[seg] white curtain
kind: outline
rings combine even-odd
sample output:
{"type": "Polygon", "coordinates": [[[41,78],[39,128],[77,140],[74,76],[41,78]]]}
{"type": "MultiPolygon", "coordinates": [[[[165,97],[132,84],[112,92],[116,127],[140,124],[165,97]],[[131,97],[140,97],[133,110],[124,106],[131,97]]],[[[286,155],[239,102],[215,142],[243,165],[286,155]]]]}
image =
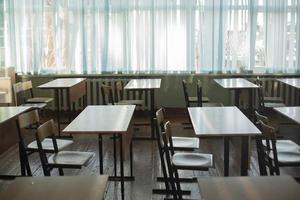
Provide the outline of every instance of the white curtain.
{"type": "Polygon", "coordinates": [[[92,73],[115,72],[133,73],[138,72],[181,72],[212,73],[240,72],[253,70],[257,67],[264,67],[270,72],[294,72],[299,71],[300,59],[300,0],[100,0],[4,0],[5,60],[5,66],[16,66],[18,72],[31,73],[92,73]]]}
{"type": "Polygon", "coordinates": [[[269,71],[274,72],[293,72],[299,70],[299,59],[300,51],[299,46],[300,34],[299,30],[300,20],[300,11],[299,13],[300,1],[298,0],[267,0],[265,1],[264,14],[265,12],[264,20],[265,24],[264,28],[265,36],[265,50],[266,66],[269,71]]]}

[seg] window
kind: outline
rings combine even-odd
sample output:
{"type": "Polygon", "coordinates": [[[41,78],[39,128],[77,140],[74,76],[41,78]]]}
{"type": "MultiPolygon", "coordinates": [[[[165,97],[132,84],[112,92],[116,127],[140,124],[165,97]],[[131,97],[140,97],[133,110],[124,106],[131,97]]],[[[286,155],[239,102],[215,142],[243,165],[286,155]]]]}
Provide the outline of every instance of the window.
{"type": "MultiPolygon", "coordinates": [[[[28,72],[50,72],[83,73],[121,72],[129,73],[136,72],[185,72],[208,73],[214,72],[229,73],[252,71],[258,68],[264,68],[271,72],[294,72],[299,71],[300,33],[299,21],[300,11],[298,0],[284,0],[280,1],[266,0],[156,0],[130,1],[108,0],[104,1],[92,0],[37,0],[33,2],[24,0],[0,0],[4,9],[4,33],[7,40],[5,55],[7,66],[17,66],[17,71],[28,72]]],[[[2,40],[0,24],[0,49],[3,42],[3,22],[2,24],[2,40]]]]}

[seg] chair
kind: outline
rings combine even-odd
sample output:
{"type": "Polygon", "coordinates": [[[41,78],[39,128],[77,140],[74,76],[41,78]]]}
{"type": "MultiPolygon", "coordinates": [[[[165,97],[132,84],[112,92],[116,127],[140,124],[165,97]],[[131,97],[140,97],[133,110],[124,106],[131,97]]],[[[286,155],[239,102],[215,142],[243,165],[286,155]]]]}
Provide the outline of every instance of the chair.
{"type": "MultiPolygon", "coordinates": [[[[300,146],[291,140],[283,139],[279,139],[281,140],[276,140],[276,143],[277,151],[283,151],[295,149],[300,149],[300,146]]],[[[261,121],[265,124],[269,125],[269,119],[265,116],[260,114],[256,111],[255,112],[256,121],[258,122],[261,121]]],[[[265,147],[267,146],[267,142],[264,140],[263,139],[262,143],[265,147]]]]}
{"type": "Polygon", "coordinates": [[[261,82],[258,78],[255,82],[259,87],[258,88],[258,97],[259,111],[264,113],[265,109],[271,109],[277,107],[282,107],[287,106],[283,103],[283,99],[282,102],[279,98],[275,97],[265,97],[264,94],[263,88],[261,82]]]}
{"type": "Polygon", "coordinates": [[[180,180],[178,174],[178,170],[190,170],[207,171],[213,167],[213,154],[195,153],[185,153],[181,152],[176,154],[173,146],[171,124],[168,120],[164,126],[165,132],[161,132],[161,137],[163,141],[163,148],[167,165],[169,178],[171,186],[174,199],[182,199],[182,192],[180,184],[180,180]],[[176,189],[174,192],[174,187],[176,189]]]}
{"type": "Polygon", "coordinates": [[[64,175],[63,170],[63,168],[75,168],[79,169],[83,166],[87,164],[89,160],[93,157],[94,153],[89,152],[69,151],[58,151],[58,147],[56,137],[55,139],[54,125],[53,120],[49,120],[40,126],[37,130],[36,139],[39,152],[42,164],[43,170],[45,176],[50,176],[50,173],[53,168],[57,168],[59,169],[59,173],[60,175],[64,175]],[[54,148],[54,153],[52,154],[47,158],[46,151],[43,145],[43,141],[49,137],[53,138],[52,139],[52,143],[54,148]]]}
{"type": "Polygon", "coordinates": [[[270,176],[271,175],[280,175],[280,172],[279,167],[285,167],[300,166],[300,153],[299,148],[294,149],[290,149],[279,151],[277,149],[276,137],[276,133],[274,128],[264,123],[263,121],[259,120],[258,124],[260,125],[263,135],[263,139],[265,139],[267,143],[266,147],[263,150],[264,159],[263,160],[265,164],[269,169],[270,176]]]}
{"type": "Polygon", "coordinates": [[[197,85],[197,106],[202,107],[214,107],[223,106],[223,104],[222,103],[212,102],[205,102],[202,100],[207,98],[206,97],[202,97],[202,85],[200,80],[198,80],[197,85]]]}
{"type": "MultiPolygon", "coordinates": [[[[180,151],[192,151],[199,148],[199,138],[191,137],[177,137],[173,136],[172,138],[173,144],[174,149],[180,151]]],[[[157,131],[156,132],[160,131],[164,131],[164,130],[165,112],[163,108],[161,108],[156,112],[157,124],[157,128],[156,126],[157,131]]]]}
{"type": "Polygon", "coordinates": [[[130,105],[143,106],[144,102],[144,100],[138,100],[140,99],[134,100],[125,100],[124,97],[124,85],[122,81],[116,81],[115,84],[115,104],[120,105],[130,105]]]}
{"type": "Polygon", "coordinates": [[[102,97],[103,105],[114,105],[113,91],[111,86],[110,85],[102,84],[101,87],[101,93],[102,97]]]}
{"type": "MultiPolygon", "coordinates": [[[[34,130],[34,136],[36,131],[37,127],[39,127],[40,123],[39,115],[37,110],[36,109],[22,114],[18,116],[17,125],[19,140],[20,155],[21,161],[21,168],[23,173],[25,173],[25,167],[26,169],[28,174],[32,174],[31,173],[28,161],[28,155],[30,155],[35,152],[38,152],[38,148],[37,141],[35,140],[28,142],[26,140],[27,137],[24,136],[31,136],[28,134],[33,132],[31,131],[34,130]]],[[[74,143],[73,142],[72,140],[62,139],[58,139],[56,140],[57,146],[57,150],[60,151],[65,148],[74,143]]],[[[45,152],[53,153],[54,151],[54,147],[52,141],[53,140],[49,138],[45,138],[42,143],[45,152]]]]}
{"type": "MultiPolygon", "coordinates": [[[[187,108],[190,107],[190,104],[198,104],[199,106],[198,96],[189,96],[187,87],[188,83],[187,84],[186,80],[182,80],[183,91],[186,105],[187,108]]],[[[208,97],[203,97],[202,94],[202,90],[201,92],[201,103],[208,102],[210,101],[208,97]]],[[[199,79],[198,84],[200,81],[199,79]]]]}
{"type": "MultiPolygon", "coordinates": [[[[264,102],[268,102],[271,103],[271,102],[276,103],[284,103],[284,101],[282,97],[276,96],[270,96],[266,93],[263,97],[264,102]]],[[[258,76],[255,81],[255,84],[259,86],[263,86],[262,83],[262,82],[258,76]]]]}
{"type": "Polygon", "coordinates": [[[30,81],[25,81],[27,82],[22,82],[23,87],[23,91],[25,92],[29,90],[30,94],[30,98],[26,99],[25,102],[28,103],[46,103],[46,104],[54,100],[52,99],[54,98],[40,97],[34,97],[33,89],[32,84],[32,82],[30,81]]]}
{"type": "Polygon", "coordinates": [[[24,97],[25,96],[24,91],[23,83],[22,82],[18,82],[13,85],[14,97],[14,102],[16,106],[30,106],[34,108],[35,109],[41,109],[45,108],[47,104],[45,103],[37,103],[31,102],[33,103],[27,103],[24,97]],[[22,103],[19,102],[19,100],[20,98],[22,103]],[[21,94],[21,96],[18,95],[21,94]]]}

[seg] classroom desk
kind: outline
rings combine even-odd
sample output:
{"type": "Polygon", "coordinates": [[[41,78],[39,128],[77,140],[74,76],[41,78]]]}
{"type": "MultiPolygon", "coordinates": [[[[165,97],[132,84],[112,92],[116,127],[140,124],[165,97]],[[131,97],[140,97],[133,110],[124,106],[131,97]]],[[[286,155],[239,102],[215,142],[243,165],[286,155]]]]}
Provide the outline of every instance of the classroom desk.
{"type": "Polygon", "coordinates": [[[239,107],[239,97],[241,90],[248,90],[249,92],[249,105],[252,110],[252,95],[253,90],[258,88],[260,87],[243,78],[229,78],[227,79],[214,79],[215,82],[223,88],[226,89],[233,90],[235,93],[235,106],[239,107]]]}
{"type": "Polygon", "coordinates": [[[39,200],[43,199],[48,200],[65,200],[69,199],[76,200],[87,200],[104,199],[105,193],[107,186],[108,176],[104,175],[100,176],[73,176],[51,177],[24,177],[16,178],[13,182],[8,185],[6,189],[0,191],[0,200],[39,200]]]}
{"type": "Polygon", "coordinates": [[[279,79],[276,79],[279,81],[286,84],[296,88],[299,89],[300,89],[300,78],[283,78],[279,79]]]}
{"type": "Polygon", "coordinates": [[[300,106],[296,106],[292,107],[277,107],[273,109],[282,115],[290,119],[298,124],[300,124],[300,106]]]}
{"type": "Polygon", "coordinates": [[[161,79],[133,79],[129,81],[124,88],[126,90],[139,90],[150,91],[150,106],[151,128],[151,139],[154,139],[155,135],[155,127],[154,120],[153,120],[155,116],[155,91],[156,89],[160,89],[161,85],[161,79]]]}
{"type": "Polygon", "coordinates": [[[257,177],[225,177],[203,178],[198,179],[199,188],[200,188],[201,197],[206,200],[217,200],[221,199],[232,200],[284,200],[298,200],[300,196],[300,184],[295,181],[294,178],[287,176],[261,176],[257,177]]]}
{"type": "Polygon", "coordinates": [[[130,149],[130,166],[131,176],[126,180],[133,180],[132,169],[132,144],[131,142],[132,134],[130,130],[132,118],[136,105],[100,105],[98,106],[88,106],[66,127],[63,131],[63,133],[76,134],[95,134],[99,136],[99,154],[100,170],[100,174],[103,174],[103,168],[102,145],[102,135],[109,134],[114,136],[114,165],[115,167],[114,172],[114,176],[110,177],[110,180],[121,180],[121,189],[122,199],[124,199],[124,183],[125,179],[124,172],[124,160],[125,150],[130,149]],[[120,146],[120,177],[117,176],[116,165],[116,136],[114,135],[118,135],[120,140],[119,144],[120,146]],[[126,147],[131,146],[128,148],[126,147]]]}
{"type": "Polygon", "coordinates": [[[207,137],[205,138],[214,137],[224,137],[224,176],[229,176],[229,139],[232,137],[241,137],[241,175],[246,177],[248,170],[249,142],[249,137],[261,135],[261,133],[251,121],[236,107],[189,107],[188,110],[189,114],[196,137],[207,137]]]}
{"type": "MultiPolygon", "coordinates": [[[[292,87],[293,87],[299,91],[300,87],[300,78],[283,78],[281,79],[277,79],[277,81],[281,82],[292,87]]],[[[300,102],[298,102],[297,101],[298,105],[300,105],[300,102]]],[[[295,95],[296,97],[296,92],[295,95]]],[[[298,100],[300,101],[300,99],[298,100]]]]}
{"type": "Polygon", "coordinates": [[[61,93],[61,100],[63,103],[63,90],[66,90],[67,94],[67,98],[68,114],[69,121],[71,121],[71,103],[76,101],[77,100],[82,97],[84,97],[84,105],[85,107],[87,101],[86,98],[86,78],[60,78],[41,85],[37,88],[44,89],[53,89],[55,92],[56,109],[58,125],[59,137],[61,132],[60,125],[60,107],[61,101],[60,103],[59,93],[61,93]]]}

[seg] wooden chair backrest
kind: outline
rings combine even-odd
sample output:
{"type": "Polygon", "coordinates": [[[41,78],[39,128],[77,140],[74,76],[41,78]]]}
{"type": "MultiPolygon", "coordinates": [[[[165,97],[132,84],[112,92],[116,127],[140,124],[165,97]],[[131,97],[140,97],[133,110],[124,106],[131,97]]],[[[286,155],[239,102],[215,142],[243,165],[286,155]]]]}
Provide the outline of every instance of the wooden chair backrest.
{"type": "Polygon", "coordinates": [[[37,140],[41,142],[42,141],[47,137],[51,137],[55,136],[55,134],[54,123],[52,119],[39,126],[37,130],[37,140]]]}
{"type": "Polygon", "coordinates": [[[172,136],[171,124],[170,121],[167,121],[164,125],[163,139],[164,141],[165,148],[168,148],[170,152],[170,153],[172,156],[175,152],[173,145],[172,136]]]}
{"type": "Polygon", "coordinates": [[[161,108],[160,109],[156,111],[156,117],[158,125],[162,126],[161,125],[163,124],[164,120],[164,110],[165,109],[161,108]]]}
{"type": "Polygon", "coordinates": [[[21,82],[17,82],[19,83],[16,83],[13,85],[14,99],[15,102],[14,102],[17,107],[19,105],[18,100],[18,93],[23,92],[23,84],[21,82]]]}
{"type": "Polygon", "coordinates": [[[22,129],[28,127],[32,125],[39,125],[40,121],[39,116],[37,109],[34,109],[34,110],[24,113],[18,116],[18,120],[19,128],[22,129]]]}
{"type": "Polygon", "coordinates": [[[124,83],[121,81],[116,81],[115,84],[115,98],[116,102],[117,102],[124,99],[124,83]]]}
{"type": "Polygon", "coordinates": [[[23,86],[23,91],[30,90],[32,89],[32,81],[24,81],[26,82],[22,82],[23,86]]]}
{"type": "Polygon", "coordinates": [[[261,120],[259,120],[258,123],[260,125],[262,132],[264,138],[270,140],[276,140],[276,133],[275,128],[268,125],[261,120]]]}
{"type": "Polygon", "coordinates": [[[258,111],[255,111],[255,114],[257,122],[261,120],[263,122],[266,124],[269,124],[269,120],[268,117],[265,116],[260,114],[258,111]]]}
{"type": "Polygon", "coordinates": [[[163,108],[159,108],[161,109],[157,110],[156,115],[155,122],[156,120],[156,129],[157,137],[159,141],[158,141],[160,146],[162,147],[164,144],[162,136],[162,132],[164,131],[164,112],[163,108]]]}
{"type": "Polygon", "coordinates": [[[113,91],[111,86],[109,85],[102,84],[101,87],[101,91],[103,102],[104,105],[111,104],[113,105],[114,104],[113,95],[113,91]]]}

